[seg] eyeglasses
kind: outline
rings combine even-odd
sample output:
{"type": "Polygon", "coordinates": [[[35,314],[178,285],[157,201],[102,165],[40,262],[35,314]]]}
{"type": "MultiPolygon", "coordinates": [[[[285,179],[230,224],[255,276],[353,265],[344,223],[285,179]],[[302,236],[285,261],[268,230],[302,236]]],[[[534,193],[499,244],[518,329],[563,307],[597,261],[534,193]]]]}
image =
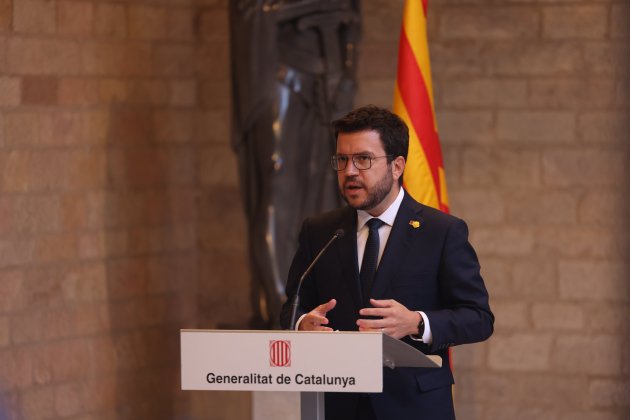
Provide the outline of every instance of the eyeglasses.
{"type": "Polygon", "coordinates": [[[345,155],[339,154],[331,156],[331,165],[333,170],[337,171],[341,171],[346,169],[349,160],[351,160],[355,168],[359,170],[367,170],[371,168],[373,160],[381,158],[391,158],[393,155],[378,156],[376,157],[365,154],[361,154],[345,155]]]}

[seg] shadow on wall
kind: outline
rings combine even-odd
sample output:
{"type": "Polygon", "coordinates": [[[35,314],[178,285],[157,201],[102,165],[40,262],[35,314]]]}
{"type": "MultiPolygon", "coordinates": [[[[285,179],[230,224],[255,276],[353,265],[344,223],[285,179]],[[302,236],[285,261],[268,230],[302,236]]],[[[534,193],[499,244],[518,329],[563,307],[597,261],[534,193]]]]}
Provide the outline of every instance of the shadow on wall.
{"type": "MultiPolygon", "coordinates": [[[[626,261],[628,264],[628,274],[627,276],[630,280],[630,180],[630,101],[630,74],[626,73],[621,83],[620,90],[624,96],[621,101],[625,106],[626,111],[624,120],[625,124],[624,131],[624,137],[626,148],[625,180],[626,184],[626,199],[623,204],[624,208],[623,214],[627,216],[625,229],[627,230],[625,247],[626,261]]],[[[626,374],[630,379],[630,332],[627,336],[626,349],[626,374]]],[[[628,38],[630,38],[630,8],[626,4],[626,9],[625,19],[621,20],[625,23],[626,32],[628,33],[628,38]]],[[[630,55],[625,55],[626,64],[621,68],[630,68],[630,55]]],[[[628,306],[628,311],[626,319],[630,318],[630,306],[628,306]]],[[[630,301],[630,286],[628,288],[628,301],[630,301]]],[[[630,418],[630,405],[626,411],[630,418]]]]}
{"type": "MultiPolygon", "coordinates": [[[[630,74],[626,73],[621,83],[621,87],[622,95],[625,95],[621,102],[625,105],[625,118],[623,119],[625,123],[623,139],[625,146],[626,159],[625,160],[625,177],[626,189],[625,200],[623,203],[623,212],[625,223],[625,227],[626,234],[621,237],[625,238],[624,248],[627,271],[626,278],[626,290],[627,296],[625,301],[630,303],[630,117],[630,74]]],[[[624,381],[626,393],[630,382],[630,329],[626,329],[626,335],[623,353],[624,361],[624,381]]],[[[626,6],[626,14],[624,19],[626,30],[630,39],[630,7],[626,6]]],[[[627,403],[627,393],[625,397],[620,397],[620,401],[626,401],[625,418],[630,418],[630,404],[627,403]]],[[[630,69],[630,55],[625,55],[626,64],[623,68],[630,69]]],[[[627,310],[625,320],[630,319],[630,305],[627,305],[627,310]]]]}
{"type": "Polygon", "coordinates": [[[194,287],[196,262],[191,227],[174,224],[173,210],[175,197],[183,193],[177,188],[177,181],[192,176],[185,171],[192,171],[192,150],[172,147],[158,142],[155,130],[155,112],[143,107],[118,109],[114,106],[111,110],[107,154],[107,186],[104,196],[104,218],[107,232],[105,240],[107,253],[106,268],[111,333],[109,347],[116,371],[115,394],[118,418],[174,418],[174,387],[179,384],[178,371],[179,362],[178,342],[179,327],[194,320],[194,300],[189,299],[187,306],[179,299],[189,291],[185,289],[194,287]]]}

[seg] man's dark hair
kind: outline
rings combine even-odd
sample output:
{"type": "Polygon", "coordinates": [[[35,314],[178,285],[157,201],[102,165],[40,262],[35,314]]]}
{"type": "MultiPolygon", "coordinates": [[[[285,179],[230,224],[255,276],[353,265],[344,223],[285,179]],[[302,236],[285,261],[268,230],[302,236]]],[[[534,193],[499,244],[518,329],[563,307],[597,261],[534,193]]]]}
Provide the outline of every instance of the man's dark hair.
{"type": "MultiPolygon", "coordinates": [[[[408,127],[401,118],[386,109],[372,105],[368,105],[355,109],[342,118],[332,122],[335,139],[337,139],[339,133],[353,133],[368,130],[373,130],[378,132],[386,154],[393,157],[402,156],[406,161],[408,152],[409,136],[408,127]]],[[[391,162],[392,158],[387,161],[391,162]]]]}

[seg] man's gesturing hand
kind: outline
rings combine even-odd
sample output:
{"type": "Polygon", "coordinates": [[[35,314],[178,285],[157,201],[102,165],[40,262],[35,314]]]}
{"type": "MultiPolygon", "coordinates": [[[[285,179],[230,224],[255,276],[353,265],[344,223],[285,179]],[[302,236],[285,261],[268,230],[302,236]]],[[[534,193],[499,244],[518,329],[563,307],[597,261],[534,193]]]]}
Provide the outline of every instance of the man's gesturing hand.
{"type": "Polygon", "coordinates": [[[298,329],[302,331],[332,331],[332,328],[326,326],[329,322],[325,315],[336,306],[336,299],[331,299],[331,300],[317,307],[303,317],[299,324],[298,329]]]}
{"type": "Polygon", "coordinates": [[[359,311],[360,316],[370,316],[381,317],[381,319],[358,319],[357,322],[360,331],[381,331],[394,338],[399,339],[405,336],[418,333],[418,326],[420,318],[420,314],[409,310],[403,305],[393,299],[385,300],[380,300],[370,299],[370,303],[375,307],[371,308],[364,308],[359,311]]]}

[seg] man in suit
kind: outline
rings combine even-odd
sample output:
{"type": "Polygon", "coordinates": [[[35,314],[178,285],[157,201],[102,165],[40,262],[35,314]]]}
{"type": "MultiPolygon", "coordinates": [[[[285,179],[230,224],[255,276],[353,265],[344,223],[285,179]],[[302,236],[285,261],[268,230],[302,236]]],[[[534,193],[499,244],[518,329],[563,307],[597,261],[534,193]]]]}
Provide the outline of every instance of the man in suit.
{"type": "Polygon", "coordinates": [[[304,220],[299,239],[299,246],[290,270],[286,289],[289,299],[294,295],[301,274],[339,228],[346,232],[322,257],[302,286],[297,325],[290,325],[290,303],[284,305],[281,318],[283,327],[309,331],[353,330],[379,331],[406,342],[424,353],[442,356],[443,366],[437,369],[406,368],[384,369],[382,393],[368,394],[344,393],[327,393],[325,399],[327,420],[408,419],[446,420],[455,418],[451,387],[454,382],[450,368],[448,348],[455,345],[483,341],[492,334],[494,317],[489,307],[488,298],[476,254],[468,241],[467,225],[461,220],[416,202],[401,187],[408,146],[408,129],[401,119],[387,110],[373,106],[367,106],[355,110],[333,123],[337,144],[331,162],[338,175],[339,189],[348,206],[304,220]]]}

